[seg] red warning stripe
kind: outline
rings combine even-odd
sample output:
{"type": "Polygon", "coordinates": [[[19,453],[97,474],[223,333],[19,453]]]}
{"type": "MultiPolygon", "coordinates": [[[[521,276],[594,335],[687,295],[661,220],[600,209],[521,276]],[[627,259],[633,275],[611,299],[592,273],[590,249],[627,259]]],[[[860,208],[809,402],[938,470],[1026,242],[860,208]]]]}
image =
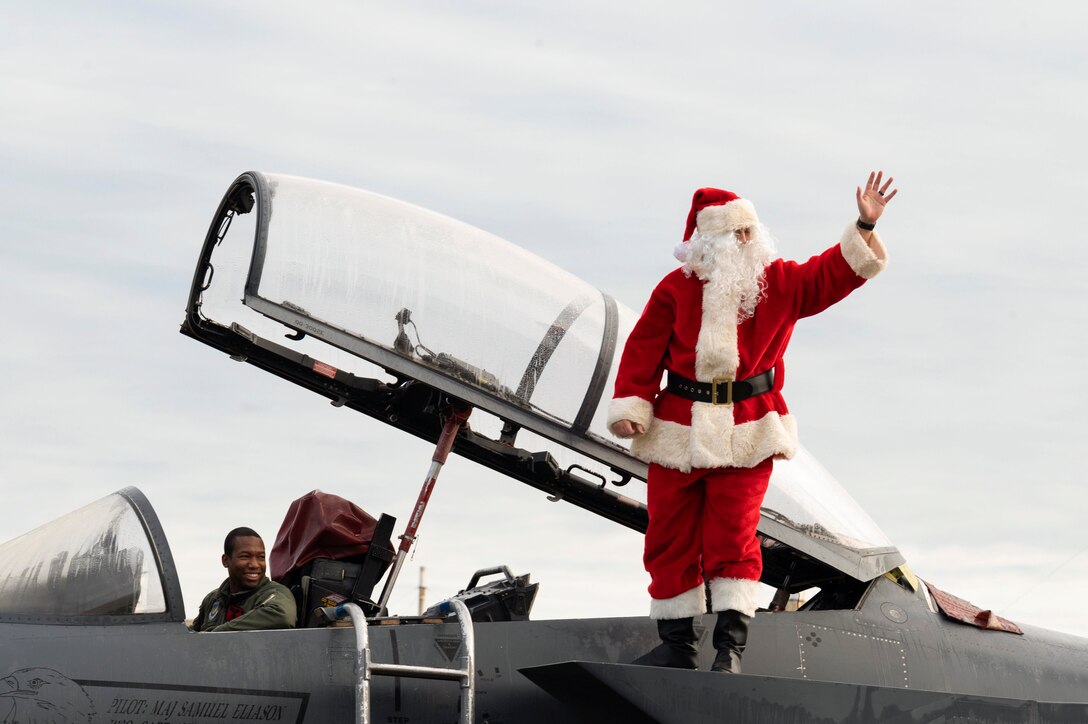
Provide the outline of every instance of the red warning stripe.
{"type": "Polygon", "coordinates": [[[315,360],[312,368],[315,372],[331,379],[335,379],[338,370],[334,367],[325,363],[315,360]]]}

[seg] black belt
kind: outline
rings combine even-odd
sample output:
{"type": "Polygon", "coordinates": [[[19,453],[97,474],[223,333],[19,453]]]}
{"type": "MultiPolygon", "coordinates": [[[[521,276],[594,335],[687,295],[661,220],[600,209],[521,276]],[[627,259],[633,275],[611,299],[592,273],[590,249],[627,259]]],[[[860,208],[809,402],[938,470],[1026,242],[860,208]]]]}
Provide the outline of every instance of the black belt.
{"type": "Polygon", "coordinates": [[[771,391],[774,382],[773,369],[738,382],[726,377],[715,377],[712,382],[701,382],[688,379],[669,370],[668,374],[667,391],[685,399],[719,405],[728,405],[771,391]]]}

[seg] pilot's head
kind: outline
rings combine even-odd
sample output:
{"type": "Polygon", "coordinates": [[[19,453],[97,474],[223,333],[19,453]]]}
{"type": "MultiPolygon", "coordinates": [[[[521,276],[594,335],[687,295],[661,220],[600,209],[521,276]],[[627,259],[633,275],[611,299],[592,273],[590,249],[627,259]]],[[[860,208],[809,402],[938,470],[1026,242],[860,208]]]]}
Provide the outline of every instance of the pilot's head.
{"type": "Polygon", "coordinates": [[[264,578],[266,571],[266,554],[263,540],[255,531],[247,527],[239,527],[229,532],[224,542],[224,553],[222,557],[222,564],[227,569],[230,593],[236,593],[257,588],[264,578]]]}

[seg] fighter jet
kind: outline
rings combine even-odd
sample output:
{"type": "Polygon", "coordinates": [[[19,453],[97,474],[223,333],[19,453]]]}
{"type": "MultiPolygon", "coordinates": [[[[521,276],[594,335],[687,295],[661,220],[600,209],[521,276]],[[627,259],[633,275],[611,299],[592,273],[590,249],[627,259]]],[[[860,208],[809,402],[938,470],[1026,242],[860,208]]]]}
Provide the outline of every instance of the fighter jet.
{"type": "MultiPolygon", "coordinates": [[[[428,210],[362,190],[296,177],[248,171],[232,182],[216,211],[200,252],[181,332],[222,353],[437,446],[431,468],[398,537],[392,516],[362,520],[345,556],[278,545],[272,554],[299,566],[284,574],[300,604],[298,629],[194,634],[187,626],[178,573],[155,511],[141,491],[128,487],[0,546],[0,723],[45,722],[484,722],[1073,722],[1088,722],[1088,641],[1001,618],[920,579],[874,522],[806,451],[776,467],[759,526],[768,598],[752,622],[741,675],[710,672],[709,618],[700,624],[700,671],[664,669],[629,664],[657,642],[653,624],[647,617],[535,620],[530,616],[537,584],[502,567],[483,569],[466,586],[420,616],[389,616],[387,598],[449,451],[636,532],[646,529],[646,507],[627,491],[643,484],[647,468],[605,430],[605,410],[620,351],[636,316],[612,297],[504,240],[428,210]]],[[[313,515],[293,516],[313,528],[313,515]]]]}

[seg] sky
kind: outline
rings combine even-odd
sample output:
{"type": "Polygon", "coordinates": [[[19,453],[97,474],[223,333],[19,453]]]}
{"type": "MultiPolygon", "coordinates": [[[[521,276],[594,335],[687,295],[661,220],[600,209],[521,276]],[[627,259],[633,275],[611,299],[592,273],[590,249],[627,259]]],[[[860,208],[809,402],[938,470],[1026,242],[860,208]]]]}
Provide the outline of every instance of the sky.
{"type": "MultiPolygon", "coordinates": [[[[235,525],[250,525],[272,539],[291,500],[317,487],[405,521],[429,465],[431,448],[177,334],[198,253],[220,197],[239,173],[254,169],[328,180],[399,198],[475,225],[563,267],[637,311],[673,259],[694,188],[717,185],[752,199],[785,257],[803,259],[833,244],[856,213],[854,190],[874,167],[892,173],[900,190],[879,225],[891,259],[887,270],[841,305],[798,326],[788,356],[787,397],[805,445],[871,515],[919,575],[945,590],[1018,621],[1088,637],[1080,602],[1088,596],[1082,462],[1088,315],[1088,251],[1079,212],[1085,192],[1088,54],[1080,37],[1088,9],[1080,3],[835,3],[457,2],[7,2],[0,32],[0,301],[7,310],[0,353],[0,541],[127,486],[138,486],[156,507],[178,565],[188,616],[221,578],[221,537],[235,525]]],[[[478,568],[504,564],[542,584],[533,617],[643,615],[648,608],[639,536],[451,455],[390,608],[414,614],[421,567],[429,604],[459,591],[478,568]]]]}

